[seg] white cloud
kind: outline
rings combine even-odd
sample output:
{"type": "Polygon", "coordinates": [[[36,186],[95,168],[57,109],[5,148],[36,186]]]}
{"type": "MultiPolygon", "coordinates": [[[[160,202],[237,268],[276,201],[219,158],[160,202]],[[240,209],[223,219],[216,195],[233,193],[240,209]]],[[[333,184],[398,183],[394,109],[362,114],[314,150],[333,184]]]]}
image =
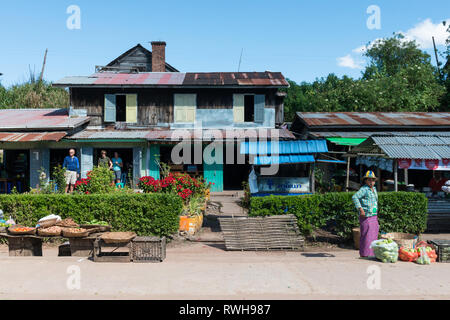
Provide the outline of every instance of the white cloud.
{"type": "Polygon", "coordinates": [[[446,19],[446,25],[444,26],[441,21],[435,24],[429,18],[417,24],[412,28],[406,31],[407,32],[402,32],[407,40],[415,40],[422,49],[427,49],[432,48],[432,35],[435,38],[436,46],[445,45],[445,41],[449,34],[445,31],[450,23],[450,19],[446,19]]]}
{"type": "Polygon", "coordinates": [[[360,61],[356,61],[350,54],[347,55],[342,57],[338,57],[337,60],[338,66],[351,68],[352,69],[362,69],[362,64],[360,61]]]}

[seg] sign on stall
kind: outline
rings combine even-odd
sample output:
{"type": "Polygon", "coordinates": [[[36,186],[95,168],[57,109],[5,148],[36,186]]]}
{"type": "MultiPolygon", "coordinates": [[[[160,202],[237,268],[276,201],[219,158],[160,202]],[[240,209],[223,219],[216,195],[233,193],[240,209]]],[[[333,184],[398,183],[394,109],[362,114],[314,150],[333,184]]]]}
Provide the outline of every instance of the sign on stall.
{"type": "Polygon", "coordinates": [[[298,177],[294,178],[278,177],[258,177],[258,191],[264,193],[276,192],[277,193],[301,193],[310,192],[310,182],[308,177],[298,177]]]}
{"type": "Polygon", "coordinates": [[[443,159],[439,160],[429,159],[399,159],[398,162],[398,168],[401,169],[406,169],[427,170],[450,170],[450,159],[443,159]]]}

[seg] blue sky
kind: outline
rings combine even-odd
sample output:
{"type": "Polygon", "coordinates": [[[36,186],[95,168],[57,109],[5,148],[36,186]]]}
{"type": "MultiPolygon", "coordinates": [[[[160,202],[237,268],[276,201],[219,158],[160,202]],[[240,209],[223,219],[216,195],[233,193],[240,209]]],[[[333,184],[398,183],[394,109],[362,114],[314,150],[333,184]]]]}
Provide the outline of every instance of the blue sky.
{"type": "Polygon", "coordinates": [[[88,75],[93,73],[95,65],[104,65],[138,43],[150,48],[149,42],[153,40],[167,41],[166,60],[181,71],[199,72],[216,71],[237,71],[240,53],[243,47],[241,71],[280,71],[287,77],[298,82],[313,80],[331,73],[359,77],[365,60],[356,49],[375,39],[390,36],[393,32],[402,31],[420,42],[424,49],[431,53],[430,42],[431,35],[435,35],[441,45],[445,35],[439,23],[450,18],[450,0],[425,1],[411,0],[382,1],[378,0],[308,1],[294,0],[264,1],[243,0],[211,1],[196,0],[186,1],[152,1],[55,0],[29,1],[2,1],[0,9],[0,24],[2,32],[2,43],[0,53],[0,81],[7,86],[25,80],[28,76],[29,66],[39,74],[45,49],[49,49],[45,78],[53,82],[67,75],[88,75]],[[70,5],[77,5],[81,11],[81,29],[69,30],[65,24],[70,15],[65,12],[70,5]],[[365,12],[371,4],[380,7],[381,29],[367,29],[366,22],[370,15],[365,12]]]}

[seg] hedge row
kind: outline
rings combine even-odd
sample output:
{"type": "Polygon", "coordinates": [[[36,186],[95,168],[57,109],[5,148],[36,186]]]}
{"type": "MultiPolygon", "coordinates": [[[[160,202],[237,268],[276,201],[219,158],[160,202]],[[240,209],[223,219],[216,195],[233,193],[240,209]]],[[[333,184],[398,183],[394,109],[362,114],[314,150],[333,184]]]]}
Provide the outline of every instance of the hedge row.
{"type": "MultiPolygon", "coordinates": [[[[249,216],[264,216],[271,215],[292,214],[297,217],[300,230],[304,234],[310,234],[313,229],[322,227],[327,224],[331,224],[338,235],[347,238],[352,238],[352,228],[359,226],[358,215],[351,198],[353,193],[341,192],[343,193],[334,193],[297,196],[281,196],[253,197],[250,202],[249,216]]],[[[385,232],[404,232],[416,234],[422,233],[426,229],[427,215],[427,199],[422,193],[402,192],[384,192],[379,194],[379,211],[378,215],[380,224],[380,231],[385,232]]]]}
{"type": "Polygon", "coordinates": [[[81,195],[39,194],[35,195],[26,194],[22,195],[0,195],[0,207],[6,217],[12,216],[16,223],[31,226],[35,225],[40,218],[50,214],[59,215],[63,218],[70,217],[79,223],[90,221],[96,219],[109,222],[114,231],[133,231],[140,235],[153,235],[166,236],[177,232],[179,225],[179,216],[182,210],[182,202],[179,196],[167,194],[103,194],[81,195]]]}

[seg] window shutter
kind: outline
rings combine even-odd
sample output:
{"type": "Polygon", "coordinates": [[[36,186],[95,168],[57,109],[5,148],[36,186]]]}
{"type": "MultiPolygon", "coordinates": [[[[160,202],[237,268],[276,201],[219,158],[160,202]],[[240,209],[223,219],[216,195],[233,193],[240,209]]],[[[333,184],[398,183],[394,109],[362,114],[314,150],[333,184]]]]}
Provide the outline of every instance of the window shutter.
{"type": "Polygon", "coordinates": [[[104,121],[107,122],[116,122],[116,96],[113,94],[105,94],[104,113],[104,121]]]}
{"type": "Polygon", "coordinates": [[[174,106],[175,122],[191,122],[191,123],[195,122],[196,112],[196,94],[174,94],[174,106]]]}
{"type": "Polygon", "coordinates": [[[137,95],[135,94],[127,94],[126,97],[126,122],[129,123],[137,123],[137,95]]]}
{"type": "Polygon", "coordinates": [[[237,123],[244,122],[244,95],[242,94],[234,94],[233,97],[233,112],[234,122],[237,123]]]}
{"type": "Polygon", "coordinates": [[[261,123],[265,122],[264,121],[264,117],[265,101],[265,95],[255,95],[255,99],[254,116],[254,122],[261,123]]]}

